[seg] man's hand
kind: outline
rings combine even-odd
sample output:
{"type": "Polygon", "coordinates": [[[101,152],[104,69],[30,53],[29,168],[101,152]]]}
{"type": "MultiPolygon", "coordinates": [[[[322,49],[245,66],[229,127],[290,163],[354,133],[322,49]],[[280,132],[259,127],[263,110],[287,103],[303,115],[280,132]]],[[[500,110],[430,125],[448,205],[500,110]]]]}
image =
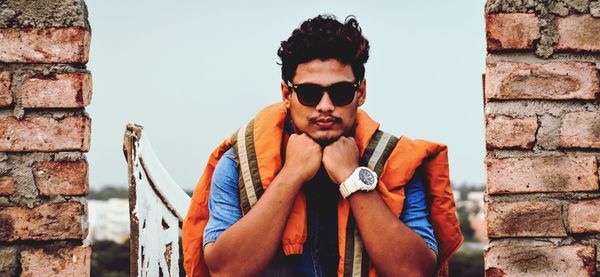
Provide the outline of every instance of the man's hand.
{"type": "Polygon", "coordinates": [[[359,165],[359,150],[354,139],[355,138],[342,136],[338,140],[324,148],[322,161],[329,176],[333,182],[339,185],[348,178],[359,165]]]}
{"type": "Polygon", "coordinates": [[[209,243],[204,247],[205,261],[212,276],[261,276],[261,272],[269,265],[281,243],[281,239],[295,199],[305,182],[313,178],[320,168],[322,159],[322,147],[305,134],[300,135],[292,134],[289,139],[286,149],[285,163],[282,169],[273,180],[262,196],[248,213],[227,229],[221,235],[215,242],[209,243]]]}
{"type": "Polygon", "coordinates": [[[322,157],[322,147],[306,134],[292,134],[289,138],[286,148],[285,161],[284,166],[282,170],[288,170],[294,173],[294,175],[300,177],[303,183],[304,183],[312,179],[316,174],[320,168],[322,157]]]}

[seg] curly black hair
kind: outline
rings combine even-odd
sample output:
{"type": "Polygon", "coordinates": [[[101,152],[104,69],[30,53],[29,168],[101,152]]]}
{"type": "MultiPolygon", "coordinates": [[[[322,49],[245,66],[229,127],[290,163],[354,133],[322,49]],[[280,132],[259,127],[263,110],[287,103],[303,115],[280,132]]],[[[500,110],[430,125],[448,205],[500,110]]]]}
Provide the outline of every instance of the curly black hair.
{"type": "Polygon", "coordinates": [[[348,16],[343,23],[339,22],[334,15],[319,15],[303,22],[300,27],[294,30],[291,35],[286,41],[282,41],[277,53],[281,60],[282,79],[285,81],[292,81],[298,65],[316,59],[324,60],[333,58],[345,64],[351,65],[354,74],[357,81],[364,79],[365,68],[364,65],[367,61],[369,57],[369,42],[363,35],[355,16],[348,16]]]}

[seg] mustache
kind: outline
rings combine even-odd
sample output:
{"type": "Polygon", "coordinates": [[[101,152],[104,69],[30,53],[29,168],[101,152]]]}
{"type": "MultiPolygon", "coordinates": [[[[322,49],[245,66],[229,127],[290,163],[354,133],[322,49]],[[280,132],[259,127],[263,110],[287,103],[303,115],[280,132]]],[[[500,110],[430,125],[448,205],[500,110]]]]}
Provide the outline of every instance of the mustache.
{"type": "Polygon", "coordinates": [[[310,123],[316,123],[317,121],[326,120],[331,120],[337,123],[342,121],[340,117],[333,115],[320,115],[322,116],[311,117],[308,119],[310,123]]]}

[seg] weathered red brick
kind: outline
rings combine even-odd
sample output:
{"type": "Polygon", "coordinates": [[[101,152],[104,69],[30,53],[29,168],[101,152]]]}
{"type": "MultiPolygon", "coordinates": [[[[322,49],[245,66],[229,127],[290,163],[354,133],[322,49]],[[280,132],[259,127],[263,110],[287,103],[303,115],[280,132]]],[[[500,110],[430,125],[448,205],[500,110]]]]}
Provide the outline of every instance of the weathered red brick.
{"type": "Polygon", "coordinates": [[[57,249],[30,249],[22,251],[20,260],[22,269],[21,277],[46,276],[90,276],[91,247],[87,246],[77,246],[57,249]]]}
{"type": "Polygon", "coordinates": [[[598,170],[596,158],[593,156],[569,154],[570,155],[552,156],[530,157],[504,158],[500,159],[490,158],[486,160],[487,174],[487,185],[489,194],[544,192],[596,191],[599,189],[598,182],[598,170]]]}
{"type": "Polygon", "coordinates": [[[560,135],[560,144],[562,147],[589,148],[593,148],[597,149],[600,148],[600,113],[596,112],[579,112],[577,113],[569,113],[564,116],[561,122],[560,135]]]}
{"type": "Polygon", "coordinates": [[[565,237],[567,234],[562,220],[560,204],[550,202],[532,201],[511,202],[499,201],[486,203],[486,218],[488,234],[489,238],[512,237],[565,237]]]}
{"type": "Polygon", "coordinates": [[[11,91],[11,76],[9,72],[0,72],[0,107],[5,107],[11,105],[13,101],[13,99],[11,91]]]}
{"type": "Polygon", "coordinates": [[[557,17],[555,21],[556,23],[556,27],[559,37],[558,43],[554,47],[554,51],[585,51],[600,52],[600,26],[600,18],[595,18],[588,14],[584,15],[573,15],[565,17],[557,17]]]}
{"type": "Polygon", "coordinates": [[[575,233],[590,233],[594,232],[596,233],[600,232],[600,199],[595,199],[593,200],[589,200],[579,201],[575,203],[569,205],[568,210],[568,214],[567,219],[570,232],[575,233]]]}
{"type": "Polygon", "coordinates": [[[35,75],[28,79],[18,88],[21,98],[21,103],[24,108],[78,108],[87,106],[90,103],[92,90],[91,77],[90,73],[64,73],[62,74],[40,75],[42,74],[35,75]]]}
{"type": "Polygon", "coordinates": [[[66,162],[60,162],[46,161],[44,162],[36,162],[34,165],[34,178],[41,195],[47,196],[56,195],[85,195],[88,191],[88,165],[86,161],[66,162]]]}
{"type": "Polygon", "coordinates": [[[11,63],[87,63],[90,43],[90,31],[85,29],[76,27],[70,27],[66,28],[18,28],[0,29],[0,62],[11,63]]]}
{"type": "Polygon", "coordinates": [[[85,238],[88,230],[83,227],[83,220],[86,216],[85,212],[85,208],[81,203],[73,202],[64,203],[44,204],[31,209],[23,207],[3,207],[0,211],[0,241],[32,240],[41,241],[52,240],[81,239],[85,238]]]}
{"type": "Polygon", "coordinates": [[[503,50],[532,49],[534,46],[534,41],[540,37],[539,27],[538,24],[539,20],[535,14],[521,13],[498,13],[496,14],[486,14],[486,31],[487,47],[488,51],[503,50]]]}
{"type": "Polygon", "coordinates": [[[499,99],[531,99],[554,100],[576,99],[589,100],[595,100],[600,93],[600,82],[597,68],[594,63],[578,62],[552,62],[544,64],[534,64],[510,62],[499,62],[487,64],[485,82],[485,95],[488,100],[499,99]]]}
{"type": "Polygon", "coordinates": [[[15,191],[14,178],[10,176],[0,176],[0,195],[11,195],[15,193],[15,191]]]}
{"type": "Polygon", "coordinates": [[[532,149],[535,142],[538,125],[537,118],[535,117],[514,118],[509,116],[488,116],[486,124],[486,145],[488,149],[509,148],[532,149]]]}
{"type": "Polygon", "coordinates": [[[56,119],[45,117],[28,117],[20,121],[14,117],[6,117],[0,118],[0,152],[20,152],[41,151],[45,152],[54,151],[88,151],[90,142],[90,118],[82,116],[74,116],[61,119],[56,119]]]}
{"type": "Polygon", "coordinates": [[[490,277],[515,276],[595,276],[596,268],[595,256],[596,254],[595,245],[579,244],[556,246],[539,246],[529,242],[524,243],[505,245],[496,245],[489,248],[484,252],[485,276],[490,277]]]}

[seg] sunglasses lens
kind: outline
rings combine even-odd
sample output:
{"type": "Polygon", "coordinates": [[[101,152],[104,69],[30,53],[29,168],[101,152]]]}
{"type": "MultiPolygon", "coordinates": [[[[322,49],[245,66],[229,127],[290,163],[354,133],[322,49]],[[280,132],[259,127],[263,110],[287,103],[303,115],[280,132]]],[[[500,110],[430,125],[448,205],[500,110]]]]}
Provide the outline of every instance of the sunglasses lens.
{"type": "Polygon", "coordinates": [[[316,106],[320,101],[322,97],[323,93],[323,89],[319,85],[309,84],[300,84],[294,89],[296,90],[298,99],[300,103],[306,106],[316,106]]]}
{"type": "Polygon", "coordinates": [[[347,105],[353,101],[355,95],[356,89],[353,83],[343,82],[344,83],[339,83],[332,85],[329,89],[330,92],[329,95],[333,104],[337,106],[342,106],[347,105]]]}

